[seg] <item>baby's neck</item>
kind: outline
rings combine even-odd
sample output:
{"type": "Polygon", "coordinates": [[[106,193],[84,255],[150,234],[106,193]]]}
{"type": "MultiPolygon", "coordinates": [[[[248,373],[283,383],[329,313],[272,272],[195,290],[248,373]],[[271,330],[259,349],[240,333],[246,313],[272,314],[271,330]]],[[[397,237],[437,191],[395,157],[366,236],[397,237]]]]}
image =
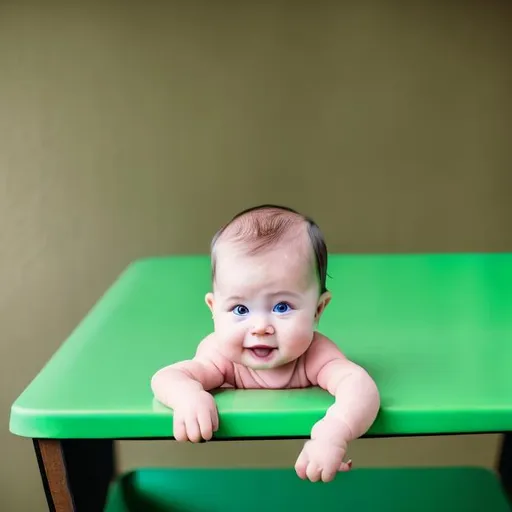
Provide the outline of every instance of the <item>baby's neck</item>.
{"type": "Polygon", "coordinates": [[[239,368],[235,373],[240,380],[241,387],[247,387],[267,389],[283,389],[299,387],[306,387],[308,383],[304,368],[304,364],[300,364],[301,358],[299,358],[283,365],[277,367],[257,369],[244,366],[239,368]]]}

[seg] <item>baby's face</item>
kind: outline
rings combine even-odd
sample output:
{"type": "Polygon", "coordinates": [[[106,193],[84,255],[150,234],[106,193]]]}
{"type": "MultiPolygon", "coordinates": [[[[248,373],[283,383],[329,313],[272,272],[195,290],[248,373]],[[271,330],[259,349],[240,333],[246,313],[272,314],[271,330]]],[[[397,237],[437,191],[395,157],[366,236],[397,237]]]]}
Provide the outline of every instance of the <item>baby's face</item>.
{"type": "Polygon", "coordinates": [[[206,295],[206,301],[213,314],[215,328],[221,352],[234,362],[256,369],[268,369],[286,364],[296,359],[306,351],[312,341],[317,320],[330,299],[328,292],[319,297],[319,287],[311,257],[295,243],[280,245],[250,256],[225,243],[217,250],[216,275],[214,292],[206,295]]]}

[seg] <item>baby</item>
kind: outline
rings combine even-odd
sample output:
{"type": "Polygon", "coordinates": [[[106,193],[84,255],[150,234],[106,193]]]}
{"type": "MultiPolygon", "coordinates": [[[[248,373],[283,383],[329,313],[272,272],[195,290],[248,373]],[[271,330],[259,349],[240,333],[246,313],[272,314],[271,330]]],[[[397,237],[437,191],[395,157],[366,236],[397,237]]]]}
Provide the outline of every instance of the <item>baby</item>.
{"type": "Polygon", "coordinates": [[[206,295],[205,300],[212,313],[215,331],[201,341],[193,359],[176,363],[161,369],[153,376],[151,384],[156,399],[173,410],[173,430],[176,441],[198,442],[211,439],[218,426],[218,415],[215,401],[209,391],[224,386],[239,388],[280,389],[320,386],[335,397],[334,403],[314,426],[295,464],[295,470],[300,478],[315,481],[332,481],[337,472],[350,470],[351,462],[344,462],[348,443],[364,434],[374,422],[380,406],[379,394],[375,383],[365,370],[347,359],[333,342],[316,330],[320,318],[332,297],[326,288],[327,250],[321,231],[313,221],[291,209],[272,205],[264,205],[241,212],[217,233],[212,242],[212,292],[206,295]]]}

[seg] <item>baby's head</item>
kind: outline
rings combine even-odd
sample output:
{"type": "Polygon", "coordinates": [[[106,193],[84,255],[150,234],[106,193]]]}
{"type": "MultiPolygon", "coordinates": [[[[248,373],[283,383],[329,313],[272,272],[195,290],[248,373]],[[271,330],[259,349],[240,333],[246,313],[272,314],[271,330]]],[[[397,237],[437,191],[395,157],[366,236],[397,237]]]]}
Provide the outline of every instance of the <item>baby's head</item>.
{"type": "Polygon", "coordinates": [[[213,292],[206,295],[206,302],[212,312],[220,350],[233,361],[257,369],[272,368],[286,364],[300,357],[311,344],[317,323],[330,299],[330,293],[326,290],[327,250],[321,231],[312,220],[288,208],[271,205],[264,205],[240,212],[214,236],[211,247],[213,292]]]}

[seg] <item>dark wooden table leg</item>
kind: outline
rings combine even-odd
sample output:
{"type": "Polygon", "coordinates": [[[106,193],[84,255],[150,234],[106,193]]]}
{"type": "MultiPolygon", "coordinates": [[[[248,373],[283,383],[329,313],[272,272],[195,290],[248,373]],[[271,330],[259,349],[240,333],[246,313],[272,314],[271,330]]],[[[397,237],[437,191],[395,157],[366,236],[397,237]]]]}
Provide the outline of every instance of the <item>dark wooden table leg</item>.
{"type": "Polygon", "coordinates": [[[512,503],[512,433],[505,433],[503,437],[500,456],[499,461],[498,471],[500,476],[503,487],[507,493],[512,503]]]}
{"type": "Polygon", "coordinates": [[[34,445],[50,512],[102,512],[109,485],[115,473],[114,440],[92,439],[62,440],[47,439],[34,439],[34,445]]]}

